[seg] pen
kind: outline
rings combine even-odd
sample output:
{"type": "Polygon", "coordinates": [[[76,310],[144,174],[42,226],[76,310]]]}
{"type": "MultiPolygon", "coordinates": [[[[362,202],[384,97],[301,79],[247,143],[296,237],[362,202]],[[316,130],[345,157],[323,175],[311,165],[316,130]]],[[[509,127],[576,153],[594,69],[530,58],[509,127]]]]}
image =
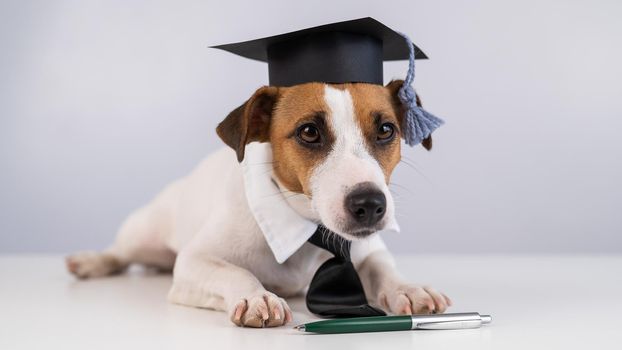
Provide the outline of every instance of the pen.
{"type": "Polygon", "coordinates": [[[410,330],[421,329],[427,330],[458,329],[479,328],[481,325],[490,323],[493,318],[489,315],[481,315],[476,312],[471,312],[467,313],[458,313],[427,315],[385,316],[335,319],[320,321],[299,325],[294,327],[297,331],[328,334],[335,333],[347,333],[370,332],[410,330]]]}

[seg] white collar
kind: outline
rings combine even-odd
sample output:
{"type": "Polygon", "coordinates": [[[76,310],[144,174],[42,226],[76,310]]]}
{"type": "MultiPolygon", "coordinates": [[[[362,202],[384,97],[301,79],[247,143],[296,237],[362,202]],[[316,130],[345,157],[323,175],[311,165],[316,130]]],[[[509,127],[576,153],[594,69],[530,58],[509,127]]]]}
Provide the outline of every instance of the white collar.
{"type": "MultiPolygon", "coordinates": [[[[311,209],[295,203],[297,198],[302,202],[307,201],[302,195],[293,197],[288,195],[289,191],[283,190],[278,186],[273,170],[273,162],[271,145],[267,143],[252,142],[246,146],[244,160],[241,162],[246,196],[249,207],[278,263],[283,263],[301,247],[315,232],[319,223],[310,218],[303,216],[302,212],[311,209]],[[291,206],[296,205],[298,211],[291,206]]],[[[369,239],[353,242],[351,254],[353,262],[361,259],[374,250],[386,248],[379,234],[374,234],[369,239]]],[[[399,232],[399,226],[395,223],[384,231],[399,232]]]]}
{"type": "Polygon", "coordinates": [[[278,263],[283,263],[301,247],[313,234],[319,224],[303,217],[292,208],[286,200],[281,189],[277,185],[274,179],[272,160],[272,151],[269,143],[252,142],[246,146],[244,159],[242,163],[243,175],[247,201],[251,210],[260,228],[278,263]]]}

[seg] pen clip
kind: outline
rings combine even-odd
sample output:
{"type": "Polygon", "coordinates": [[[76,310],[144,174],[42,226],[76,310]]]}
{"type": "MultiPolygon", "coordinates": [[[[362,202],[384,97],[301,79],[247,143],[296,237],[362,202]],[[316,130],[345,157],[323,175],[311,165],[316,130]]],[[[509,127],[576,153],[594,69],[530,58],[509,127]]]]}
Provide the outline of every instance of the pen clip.
{"type": "Polygon", "coordinates": [[[433,330],[463,329],[475,328],[479,328],[482,324],[481,320],[463,320],[447,321],[425,322],[421,323],[417,323],[415,328],[413,329],[433,330]]]}

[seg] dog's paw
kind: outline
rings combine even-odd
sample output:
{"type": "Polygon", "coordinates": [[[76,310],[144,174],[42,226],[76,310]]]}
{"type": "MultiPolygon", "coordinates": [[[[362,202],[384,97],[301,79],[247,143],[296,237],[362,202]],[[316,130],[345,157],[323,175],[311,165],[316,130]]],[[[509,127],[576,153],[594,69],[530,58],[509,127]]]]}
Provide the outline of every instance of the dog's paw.
{"type": "Polygon", "coordinates": [[[244,298],[235,304],[230,314],[230,318],[233,323],[239,326],[254,327],[258,328],[265,327],[274,327],[284,325],[292,320],[292,316],[291,311],[285,300],[270,292],[264,291],[262,293],[244,298]]]}
{"type": "Polygon", "coordinates": [[[118,259],[110,254],[94,252],[82,252],[66,257],[65,261],[68,271],[75,275],[77,277],[82,279],[100,277],[117,273],[123,271],[126,266],[118,259]]]}
{"type": "Polygon", "coordinates": [[[452,303],[448,297],[432,288],[413,285],[400,285],[397,289],[389,290],[379,293],[379,301],[384,308],[397,315],[423,314],[438,313],[443,313],[452,303]]]}

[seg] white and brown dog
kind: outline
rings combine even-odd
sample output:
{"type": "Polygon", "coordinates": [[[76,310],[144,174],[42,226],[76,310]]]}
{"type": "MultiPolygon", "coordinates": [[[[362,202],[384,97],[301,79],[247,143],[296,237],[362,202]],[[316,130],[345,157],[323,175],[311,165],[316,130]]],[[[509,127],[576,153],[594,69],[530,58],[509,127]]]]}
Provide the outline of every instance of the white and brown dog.
{"type": "MultiPolygon", "coordinates": [[[[68,269],[79,278],[99,277],[121,272],[132,262],[174,271],[173,284],[168,296],[171,302],[192,306],[227,311],[235,325],[258,327],[283,325],[293,318],[284,298],[303,293],[319,265],[331,255],[305,241],[320,223],[341,236],[354,241],[352,257],[370,302],[394,314],[444,312],[451,302],[447,297],[431,288],[408,283],[399,276],[392,259],[376,232],[396,228],[393,200],[387,184],[394,168],[400,160],[400,128],[403,112],[396,94],[403,81],[394,81],[386,86],[360,83],[348,84],[307,83],[284,88],[262,87],[245,103],[230,113],[217,129],[218,134],[228,146],[208,157],[189,175],[170,184],[149,204],[130,215],[121,228],[115,243],[107,251],[78,253],[67,258],[68,269]]],[[[430,148],[432,139],[425,139],[424,146],[430,148]]]]}

